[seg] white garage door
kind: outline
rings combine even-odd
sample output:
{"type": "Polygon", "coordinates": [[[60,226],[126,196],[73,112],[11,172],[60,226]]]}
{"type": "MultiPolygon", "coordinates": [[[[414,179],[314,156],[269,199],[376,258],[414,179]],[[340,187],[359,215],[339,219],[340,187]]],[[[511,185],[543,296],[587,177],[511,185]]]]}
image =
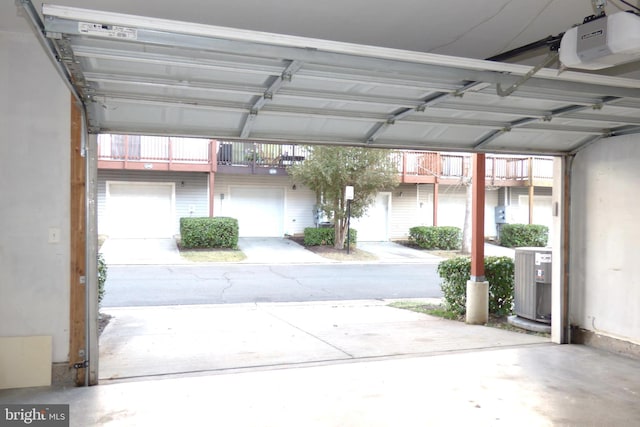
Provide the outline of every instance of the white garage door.
{"type": "Polygon", "coordinates": [[[230,192],[231,196],[232,216],[238,219],[239,225],[239,235],[242,237],[282,237],[284,234],[284,188],[256,188],[232,187],[230,192]]]}
{"type": "Polygon", "coordinates": [[[390,204],[391,193],[379,193],[376,198],[375,202],[369,208],[365,216],[351,221],[351,227],[357,229],[357,241],[385,241],[389,240],[389,223],[391,202],[390,204]]]}
{"type": "Polygon", "coordinates": [[[164,238],[171,237],[174,233],[175,224],[174,217],[174,183],[153,183],[107,182],[107,221],[109,225],[107,234],[111,237],[122,238],[164,238]]]}

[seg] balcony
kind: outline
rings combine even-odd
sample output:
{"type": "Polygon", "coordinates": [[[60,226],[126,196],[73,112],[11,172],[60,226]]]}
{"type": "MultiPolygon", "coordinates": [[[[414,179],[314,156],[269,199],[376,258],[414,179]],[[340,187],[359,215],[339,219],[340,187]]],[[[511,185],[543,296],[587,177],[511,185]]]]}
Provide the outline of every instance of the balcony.
{"type": "Polygon", "coordinates": [[[205,172],[215,171],[215,164],[210,161],[214,157],[210,151],[216,147],[215,141],[204,139],[127,135],[100,134],[98,138],[98,169],[118,169],[205,172]]]}
{"type": "MultiPolygon", "coordinates": [[[[98,168],[103,169],[156,170],[171,171],[212,172],[232,174],[287,175],[286,167],[301,162],[308,156],[308,150],[303,146],[241,142],[219,142],[214,140],[204,139],[105,134],[98,136],[98,168]]],[[[458,184],[469,174],[470,154],[454,154],[420,151],[394,151],[391,155],[397,167],[402,183],[437,183],[453,185],[458,184]]],[[[551,186],[553,179],[553,159],[542,157],[521,157],[492,155],[486,157],[486,185],[503,186],[551,186]]]]}
{"type": "MultiPolygon", "coordinates": [[[[462,182],[463,178],[469,175],[471,155],[465,154],[452,154],[418,151],[397,151],[392,154],[397,165],[402,183],[437,183],[454,185],[462,182]]],[[[553,180],[553,159],[545,157],[532,157],[486,156],[486,185],[505,186],[552,186],[553,180]]]]}
{"type": "Polygon", "coordinates": [[[220,142],[217,151],[217,171],[221,173],[239,174],[278,175],[287,175],[286,167],[302,162],[308,154],[308,150],[303,147],[295,145],[264,144],[260,143],[240,142],[220,142]]]}

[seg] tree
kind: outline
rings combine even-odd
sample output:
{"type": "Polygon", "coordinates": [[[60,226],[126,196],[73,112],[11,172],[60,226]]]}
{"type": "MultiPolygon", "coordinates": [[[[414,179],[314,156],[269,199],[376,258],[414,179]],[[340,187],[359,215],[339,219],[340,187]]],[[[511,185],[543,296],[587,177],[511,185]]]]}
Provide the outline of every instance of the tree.
{"type": "Polygon", "coordinates": [[[367,209],[375,200],[376,195],[379,191],[391,189],[399,184],[397,163],[392,158],[390,150],[354,147],[339,147],[315,146],[308,147],[309,153],[304,162],[290,167],[289,172],[295,180],[304,184],[317,193],[320,209],[330,218],[334,219],[335,229],[335,248],[343,249],[347,231],[347,204],[345,200],[345,186],[354,186],[354,199],[351,203],[351,218],[363,217],[367,209]]]}

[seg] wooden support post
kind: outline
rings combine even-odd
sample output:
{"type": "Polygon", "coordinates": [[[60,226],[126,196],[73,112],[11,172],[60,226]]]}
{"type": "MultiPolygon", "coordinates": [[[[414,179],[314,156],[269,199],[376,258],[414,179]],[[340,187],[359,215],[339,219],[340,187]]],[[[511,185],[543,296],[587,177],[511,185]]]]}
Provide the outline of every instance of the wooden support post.
{"type": "Polygon", "coordinates": [[[466,294],[466,323],[473,324],[485,324],[488,320],[489,294],[489,283],[485,280],[484,261],[484,220],[485,198],[485,172],[486,166],[484,153],[473,154],[472,165],[472,234],[471,257],[471,275],[470,279],[467,283],[466,294]]]}
{"type": "Polygon", "coordinates": [[[214,216],[214,203],[215,199],[214,195],[215,183],[215,175],[217,171],[217,159],[218,141],[214,140],[209,140],[209,164],[210,168],[209,175],[209,216],[212,217],[214,216]]]}
{"type": "Polygon", "coordinates": [[[529,164],[528,171],[528,180],[529,188],[528,186],[529,192],[528,196],[529,208],[529,212],[528,223],[533,225],[534,209],[534,192],[535,190],[533,176],[533,159],[531,156],[528,160],[529,164]]]}
{"type": "Polygon", "coordinates": [[[439,192],[439,184],[437,181],[438,178],[436,178],[436,182],[432,185],[434,185],[433,192],[433,225],[434,227],[438,225],[438,214],[439,192]]]}
{"type": "MultiPolygon", "coordinates": [[[[84,362],[87,353],[86,344],[86,299],[85,295],[86,289],[86,208],[85,196],[86,176],[85,159],[82,155],[82,116],[80,108],[73,97],[71,97],[71,108],[70,193],[70,326],[69,361],[70,365],[84,362]]],[[[85,368],[76,369],[75,381],[79,385],[83,385],[85,381],[85,368]]]]}
{"type": "Polygon", "coordinates": [[[529,224],[533,224],[534,214],[534,186],[530,184],[529,187],[528,199],[529,207],[529,213],[528,222],[529,224]]]}
{"type": "Polygon", "coordinates": [[[212,217],[214,216],[214,202],[215,198],[214,193],[215,185],[214,187],[215,181],[215,172],[210,170],[209,175],[209,216],[212,217]]]}
{"type": "Polygon", "coordinates": [[[473,192],[472,215],[472,234],[471,279],[475,281],[484,281],[484,221],[485,199],[485,153],[476,153],[473,156],[472,194],[473,192]]]}

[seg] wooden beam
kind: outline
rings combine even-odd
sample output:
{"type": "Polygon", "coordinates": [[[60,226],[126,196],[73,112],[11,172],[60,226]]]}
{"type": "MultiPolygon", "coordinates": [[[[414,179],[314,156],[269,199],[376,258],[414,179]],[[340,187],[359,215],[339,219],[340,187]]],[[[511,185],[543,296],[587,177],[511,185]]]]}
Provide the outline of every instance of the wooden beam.
{"type": "Polygon", "coordinates": [[[215,172],[211,171],[208,176],[209,176],[209,216],[212,217],[214,216],[214,202],[215,196],[214,198],[215,180],[215,172]]]}
{"type": "Polygon", "coordinates": [[[434,227],[438,225],[438,215],[439,193],[439,183],[435,181],[433,191],[433,225],[434,227]]]}
{"type": "MultiPolygon", "coordinates": [[[[85,284],[86,266],[86,208],[85,195],[86,175],[85,160],[82,154],[82,116],[80,108],[73,97],[71,97],[70,162],[70,295],[70,328],[69,361],[70,365],[84,361],[86,356],[86,301],[85,296],[86,288],[85,284]]],[[[78,385],[83,385],[85,381],[85,368],[76,370],[75,380],[78,385]]]]}
{"type": "Polygon", "coordinates": [[[529,224],[533,224],[534,214],[534,191],[535,187],[533,185],[529,185],[528,189],[528,193],[529,213],[528,220],[529,224]]]}
{"type": "Polygon", "coordinates": [[[472,159],[472,192],[473,196],[472,209],[472,236],[471,259],[471,280],[475,282],[482,282],[485,280],[484,271],[484,221],[485,199],[485,153],[474,153],[472,159]]]}
{"type": "Polygon", "coordinates": [[[534,192],[535,188],[533,182],[533,160],[534,160],[531,156],[528,160],[528,188],[529,192],[528,196],[529,208],[529,215],[528,220],[529,224],[533,224],[534,208],[534,192]]]}

